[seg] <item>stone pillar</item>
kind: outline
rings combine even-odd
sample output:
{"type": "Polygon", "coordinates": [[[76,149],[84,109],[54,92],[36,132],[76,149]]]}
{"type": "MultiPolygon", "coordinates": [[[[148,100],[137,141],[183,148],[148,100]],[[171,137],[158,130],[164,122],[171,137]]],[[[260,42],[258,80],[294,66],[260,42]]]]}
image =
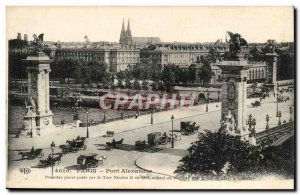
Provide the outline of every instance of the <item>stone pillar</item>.
{"type": "MultiPolygon", "coordinates": [[[[50,108],[49,81],[50,63],[54,60],[48,59],[50,58],[41,52],[36,55],[32,56],[28,56],[27,59],[23,60],[27,65],[28,77],[28,100],[31,96],[36,105],[36,111],[35,122],[36,130],[39,131],[39,135],[46,134],[49,130],[53,129],[53,114],[50,108]]],[[[24,122],[28,121],[28,113],[24,118],[24,122]]]]}
{"type": "Polygon", "coordinates": [[[278,55],[274,52],[272,53],[267,53],[266,56],[266,83],[267,87],[268,87],[273,90],[276,85],[277,79],[277,57],[278,55]]]}
{"type": "Polygon", "coordinates": [[[246,90],[247,82],[246,84],[247,78],[247,71],[250,67],[245,59],[241,59],[238,61],[223,61],[216,65],[222,70],[223,85],[222,83],[222,93],[221,100],[222,104],[221,111],[221,119],[223,120],[225,115],[230,111],[234,117],[236,124],[236,132],[240,134],[244,134],[243,127],[245,128],[246,118],[245,114],[245,110],[247,95],[246,90]]]}

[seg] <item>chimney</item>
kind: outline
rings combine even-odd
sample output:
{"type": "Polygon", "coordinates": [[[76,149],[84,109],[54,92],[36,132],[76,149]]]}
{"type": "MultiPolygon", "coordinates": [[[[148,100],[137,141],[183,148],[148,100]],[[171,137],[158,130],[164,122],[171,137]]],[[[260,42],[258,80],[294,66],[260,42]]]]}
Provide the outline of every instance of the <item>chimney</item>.
{"type": "Polygon", "coordinates": [[[21,35],[21,33],[18,33],[17,38],[18,40],[22,40],[21,35]]]}
{"type": "Polygon", "coordinates": [[[28,42],[28,35],[26,34],[24,34],[24,41],[28,42]]]}

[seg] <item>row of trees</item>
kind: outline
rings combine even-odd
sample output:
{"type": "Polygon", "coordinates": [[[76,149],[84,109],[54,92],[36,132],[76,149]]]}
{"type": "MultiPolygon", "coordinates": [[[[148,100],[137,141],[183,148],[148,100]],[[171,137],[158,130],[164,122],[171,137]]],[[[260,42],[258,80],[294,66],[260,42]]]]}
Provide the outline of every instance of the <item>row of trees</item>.
{"type": "MultiPolygon", "coordinates": [[[[201,84],[209,83],[211,78],[212,74],[211,64],[216,62],[217,60],[221,60],[222,56],[217,52],[213,49],[211,49],[208,55],[199,57],[196,59],[196,63],[193,64],[187,68],[181,68],[178,66],[171,64],[167,65],[162,68],[160,65],[152,64],[141,64],[130,66],[127,70],[117,73],[118,84],[124,81],[127,83],[131,80],[143,80],[143,83],[145,83],[147,79],[153,81],[152,88],[162,90],[166,89],[168,90],[175,86],[175,85],[182,84],[203,83],[201,84]]],[[[131,86],[128,84],[125,84],[125,87],[131,86]]]]}
{"type": "Polygon", "coordinates": [[[51,65],[52,72],[51,73],[51,77],[57,79],[58,79],[63,82],[70,83],[70,82],[79,83],[83,85],[86,84],[91,85],[91,83],[97,83],[110,84],[110,74],[105,70],[107,69],[106,65],[94,61],[90,62],[87,62],[81,59],[64,59],[62,60],[58,60],[54,61],[51,65]]]}

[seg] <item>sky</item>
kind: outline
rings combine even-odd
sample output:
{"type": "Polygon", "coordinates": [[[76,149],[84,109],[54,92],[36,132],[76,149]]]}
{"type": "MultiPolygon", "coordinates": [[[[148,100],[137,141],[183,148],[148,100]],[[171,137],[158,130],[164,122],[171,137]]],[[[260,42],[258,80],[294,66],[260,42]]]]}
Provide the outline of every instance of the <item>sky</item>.
{"type": "Polygon", "coordinates": [[[91,41],[107,41],[118,42],[123,19],[125,19],[126,27],[129,18],[133,37],[160,37],[163,42],[213,42],[219,39],[225,40],[226,31],[230,31],[241,34],[248,42],[265,42],[269,39],[274,39],[278,42],[294,41],[294,12],[293,7],[7,7],[6,11],[7,39],[13,39],[17,37],[17,33],[28,34],[30,41],[33,34],[37,34],[44,33],[44,41],[83,41],[86,34],[91,41]]]}

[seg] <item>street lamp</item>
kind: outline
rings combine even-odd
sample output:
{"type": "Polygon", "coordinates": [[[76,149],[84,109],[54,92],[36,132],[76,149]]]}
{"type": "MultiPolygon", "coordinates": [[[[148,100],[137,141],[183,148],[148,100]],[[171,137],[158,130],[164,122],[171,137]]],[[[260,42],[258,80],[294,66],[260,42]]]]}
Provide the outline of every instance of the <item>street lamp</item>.
{"type": "MultiPolygon", "coordinates": [[[[55,144],[53,140],[50,146],[52,153],[52,160],[53,158],[55,148],[55,144]]],[[[52,166],[52,177],[53,175],[53,170],[54,162],[51,162],[52,166]]]]}
{"type": "Polygon", "coordinates": [[[172,114],[171,118],[172,124],[172,143],[171,148],[174,148],[174,134],[173,123],[174,117],[172,114]]]}
{"type": "Polygon", "coordinates": [[[278,109],[278,104],[279,98],[278,100],[279,92],[279,84],[277,82],[277,108],[276,115],[278,118],[278,113],[279,115],[278,111],[279,107],[278,109]]]}
{"type": "Polygon", "coordinates": [[[106,110],[103,110],[104,115],[103,118],[103,123],[106,123],[106,110]]]}
{"type": "Polygon", "coordinates": [[[87,133],[86,137],[89,138],[89,128],[88,130],[89,124],[89,115],[88,110],[86,111],[87,117],[87,133]]]}
{"type": "Polygon", "coordinates": [[[153,119],[154,109],[154,105],[153,108],[151,112],[151,124],[153,124],[153,119]]]}
{"type": "Polygon", "coordinates": [[[206,108],[206,112],[208,112],[208,108],[209,100],[210,93],[208,89],[207,90],[207,101],[206,108]]]}
{"type": "Polygon", "coordinates": [[[30,122],[31,130],[31,134],[30,136],[32,139],[33,135],[32,122],[32,110],[31,113],[30,112],[31,115],[30,122]]]}
{"type": "Polygon", "coordinates": [[[269,130],[269,124],[268,123],[270,119],[268,114],[266,115],[266,119],[267,125],[266,126],[266,130],[269,130]]]}
{"type": "Polygon", "coordinates": [[[280,110],[278,113],[279,122],[278,120],[278,125],[281,125],[281,115],[282,117],[281,112],[280,110]]]}
{"type": "Polygon", "coordinates": [[[293,110],[291,106],[289,109],[290,117],[289,122],[292,122],[292,118],[293,110]]]}

